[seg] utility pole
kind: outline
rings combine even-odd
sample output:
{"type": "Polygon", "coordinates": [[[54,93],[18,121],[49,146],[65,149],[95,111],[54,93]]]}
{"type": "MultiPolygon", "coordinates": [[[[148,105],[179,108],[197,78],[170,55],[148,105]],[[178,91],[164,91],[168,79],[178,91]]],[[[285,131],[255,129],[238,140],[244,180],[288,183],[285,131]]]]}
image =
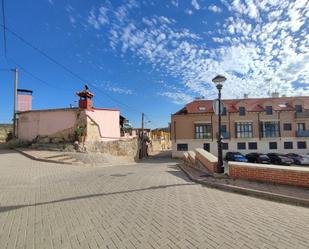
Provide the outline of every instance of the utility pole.
{"type": "Polygon", "coordinates": [[[141,126],[142,131],[141,138],[141,158],[144,158],[144,113],[142,113],[141,126]]]}
{"type": "Polygon", "coordinates": [[[14,73],[14,96],[13,113],[13,136],[15,139],[16,135],[16,116],[17,100],[17,96],[18,80],[18,69],[16,68],[12,70],[14,73]]]}

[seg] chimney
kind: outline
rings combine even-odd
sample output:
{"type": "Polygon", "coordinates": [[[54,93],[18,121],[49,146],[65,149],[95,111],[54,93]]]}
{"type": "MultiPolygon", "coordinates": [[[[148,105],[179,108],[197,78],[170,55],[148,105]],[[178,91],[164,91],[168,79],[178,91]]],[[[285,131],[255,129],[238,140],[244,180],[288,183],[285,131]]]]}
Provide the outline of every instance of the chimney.
{"type": "Polygon", "coordinates": [[[33,91],[24,89],[17,89],[17,111],[20,112],[28,111],[32,110],[32,95],[33,91]]]}
{"type": "Polygon", "coordinates": [[[87,85],[85,85],[85,89],[81,91],[76,93],[76,95],[80,97],[79,102],[79,108],[81,109],[85,109],[89,111],[91,111],[93,110],[93,106],[92,99],[94,96],[94,94],[89,91],[87,85]]]}
{"type": "Polygon", "coordinates": [[[274,98],[279,98],[279,92],[272,92],[271,97],[274,98]]]}
{"type": "Polygon", "coordinates": [[[250,94],[245,93],[244,95],[244,99],[248,99],[249,95],[250,94]]]}

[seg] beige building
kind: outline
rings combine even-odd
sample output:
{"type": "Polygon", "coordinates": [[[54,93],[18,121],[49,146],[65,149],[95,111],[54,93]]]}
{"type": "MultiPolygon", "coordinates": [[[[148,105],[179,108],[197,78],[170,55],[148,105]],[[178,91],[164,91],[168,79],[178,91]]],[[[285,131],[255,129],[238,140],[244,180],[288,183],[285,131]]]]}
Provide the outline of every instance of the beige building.
{"type": "MultiPolygon", "coordinates": [[[[288,97],[266,98],[223,100],[224,107],[222,117],[223,153],[230,151],[238,151],[242,153],[258,152],[267,153],[272,152],[287,153],[291,152],[300,153],[309,153],[309,96],[304,97],[288,97]]],[[[217,149],[218,117],[213,111],[213,100],[207,100],[199,99],[188,104],[183,108],[171,116],[171,129],[172,153],[173,157],[182,157],[184,151],[199,148],[203,148],[217,156],[217,149]]]]}

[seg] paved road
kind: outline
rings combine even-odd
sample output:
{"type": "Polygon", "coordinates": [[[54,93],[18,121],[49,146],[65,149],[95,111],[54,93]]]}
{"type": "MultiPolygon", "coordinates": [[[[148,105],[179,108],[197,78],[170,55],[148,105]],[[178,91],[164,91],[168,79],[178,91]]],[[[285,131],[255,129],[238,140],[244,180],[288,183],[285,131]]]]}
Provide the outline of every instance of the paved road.
{"type": "Polygon", "coordinates": [[[142,249],[155,248],[291,248],[309,248],[309,209],[287,205],[208,188],[191,182],[178,169],[173,161],[162,159],[152,159],[136,165],[107,167],[103,168],[51,164],[32,161],[18,154],[0,151],[0,248],[34,248],[39,249],[50,248],[57,249],[70,248],[74,249],[83,248],[91,249],[106,248],[138,248],[142,249]]]}

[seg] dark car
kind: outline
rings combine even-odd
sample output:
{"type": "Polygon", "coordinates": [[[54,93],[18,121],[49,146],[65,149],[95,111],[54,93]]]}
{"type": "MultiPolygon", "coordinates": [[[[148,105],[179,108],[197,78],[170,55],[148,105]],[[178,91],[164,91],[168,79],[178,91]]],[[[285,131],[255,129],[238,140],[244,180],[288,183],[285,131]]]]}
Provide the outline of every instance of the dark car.
{"type": "Polygon", "coordinates": [[[238,152],[227,152],[226,155],[225,159],[227,160],[225,161],[233,161],[244,162],[248,162],[247,158],[245,156],[238,152]]]}
{"type": "Polygon", "coordinates": [[[254,163],[268,164],[270,163],[270,159],[266,154],[258,153],[250,153],[246,155],[246,159],[247,158],[249,162],[254,163]]]}
{"type": "Polygon", "coordinates": [[[285,165],[290,165],[294,163],[294,160],[282,154],[276,153],[268,153],[267,156],[269,157],[272,164],[285,165]]]}
{"type": "Polygon", "coordinates": [[[300,165],[308,165],[309,163],[309,155],[301,155],[294,153],[289,153],[285,155],[290,158],[294,161],[295,164],[300,165]]]}

